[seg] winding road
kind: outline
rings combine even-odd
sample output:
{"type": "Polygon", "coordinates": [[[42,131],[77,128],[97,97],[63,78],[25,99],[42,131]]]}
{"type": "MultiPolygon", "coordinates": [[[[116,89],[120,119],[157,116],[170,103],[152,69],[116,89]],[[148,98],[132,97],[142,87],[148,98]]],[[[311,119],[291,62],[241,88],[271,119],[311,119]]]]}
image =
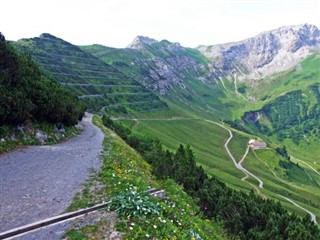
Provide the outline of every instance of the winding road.
{"type": "Polygon", "coordinates": [[[315,223],[317,223],[316,218],[316,217],[313,213],[306,209],[302,207],[290,199],[281,195],[278,194],[278,196],[282,197],[283,198],[295,206],[301,209],[306,212],[311,216],[311,220],[315,223]]]}
{"type": "Polygon", "coordinates": [[[32,146],[6,154],[0,155],[0,233],[7,230],[60,214],[68,207],[76,193],[80,191],[82,185],[93,170],[98,170],[100,166],[99,154],[102,150],[102,144],[104,136],[100,129],[92,124],[92,116],[87,114],[81,123],[85,129],[79,135],[65,142],[56,145],[46,146],[32,146]]]}
{"type": "MultiPolygon", "coordinates": [[[[209,120],[206,119],[205,121],[212,123],[221,127],[229,132],[229,137],[225,143],[224,146],[227,152],[227,153],[233,162],[236,168],[244,172],[247,175],[242,179],[245,180],[248,176],[249,175],[256,179],[259,183],[259,188],[263,188],[264,183],[263,182],[263,181],[243,167],[242,164],[246,157],[249,151],[250,147],[248,146],[245,153],[239,162],[238,164],[237,162],[232,154],[229,149],[228,146],[229,143],[233,137],[232,131],[223,125],[219,123],[209,120]]],[[[298,208],[299,208],[306,212],[310,215],[311,219],[314,223],[317,223],[315,214],[314,214],[308,210],[299,205],[292,200],[279,194],[277,195],[286,200],[298,208]]]]}
{"type": "Polygon", "coordinates": [[[257,176],[250,172],[242,166],[242,163],[246,157],[249,151],[249,147],[247,147],[246,152],[238,164],[237,162],[232,154],[229,149],[228,146],[229,143],[233,137],[232,131],[221,124],[213,121],[207,120],[206,121],[217,125],[229,132],[229,137],[225,143],[224,146],[229,156],[233,162],[236,168],[251,176],[256,179],[259,183],[259,188],[263,188],[263,181],[257,177],[257,176]]]}

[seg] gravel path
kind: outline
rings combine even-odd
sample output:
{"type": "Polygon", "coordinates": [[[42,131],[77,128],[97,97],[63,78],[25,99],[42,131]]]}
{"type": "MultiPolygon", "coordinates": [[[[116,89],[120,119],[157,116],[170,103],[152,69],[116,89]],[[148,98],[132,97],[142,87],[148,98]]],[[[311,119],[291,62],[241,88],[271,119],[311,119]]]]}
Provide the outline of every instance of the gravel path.
{"type": "Polygon", "coordinates": [[[100,162],[98,155],[102,149],[102,144],[104,136],[100,129],[91,123],[92,116],[86,115],[81,124],[84,126],[83,132],[77,136],[63,143],[50,146],[33,146],[6,154],[0,156],[0,232],[60,214],[69,206],[75,194],[81,190],[81,186],[89,175],[91,169],[99,170],[100,162]]]}

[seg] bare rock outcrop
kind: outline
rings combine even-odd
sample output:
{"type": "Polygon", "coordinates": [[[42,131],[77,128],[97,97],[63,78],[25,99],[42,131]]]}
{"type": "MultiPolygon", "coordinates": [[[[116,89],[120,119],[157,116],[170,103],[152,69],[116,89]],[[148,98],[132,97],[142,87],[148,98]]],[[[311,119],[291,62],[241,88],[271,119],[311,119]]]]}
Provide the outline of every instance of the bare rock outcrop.
{"type": "Polygon", "coordinates": [[[197,48],[210,59],[213,69],[222,71],[224,76],[232,75],[236,72],[240,73],[248,79],[258,79],[277,72],[288,70],[296,66],[303,59],[313,53],[320,51],[320,31],[316,26],[308,24],[294,26],[282,27],[271,31],[263,32],[256,36],[239,42],[208,46],[201,46],[197,48]]]}

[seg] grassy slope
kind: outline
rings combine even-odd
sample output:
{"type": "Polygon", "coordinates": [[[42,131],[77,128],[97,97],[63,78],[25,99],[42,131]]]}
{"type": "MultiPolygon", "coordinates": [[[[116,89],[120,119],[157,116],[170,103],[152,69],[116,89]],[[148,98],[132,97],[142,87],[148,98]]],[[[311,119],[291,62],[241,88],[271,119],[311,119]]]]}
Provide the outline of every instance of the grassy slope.
{"type": "MultiPolygon", "coordinates": [[[[199,209],[194,201],[183,192],[181,187],[171,180],[161,181],[156,180],[151,174],[151,168],[141,157],[137,152],[130,147],[112,131],[104,127],[100,118],[95,117],[94,122],[101,128],[105,135],[104,146],[105,151],[102,155],[102,170],[97,176],[89,180],[83,192],[77,196],[69,210],[73,210],[89,206],[122,194],[129,191],[136,191],[140,193],[151,187],[155,187],[165,190],[167,199],[163,200],[155,198],[150,201],[157,203],[161,210],[159,214],[136,217],[119,216],[117,229],[125,234],[125,239],[145,239],[148,234],[150,238],[165,239],[170,236],[174,239],[185,239],[190,238],[191,231],[199,234],[204,239],[228,239],[223,229],[218,223],[203,219],[200,214],[195,214],[199,209]]],[[[96,225],[70,231],[68,235],[69,239],[76,239],[80,236],[84,239],[100,238],[109,231],[106,224],[103,224],[106,228],[100,228],[100,222],[96,225]]]]}
{"type": "Polygon", "coordinates": [[[190,144],[195,152],[196,158],[199,164],[201,164],[208,173],[216,176],[223,180],[227,183],[237,187],[249,189],[250,186],[238,179],[244,176],[242,172],[236,170],[233,164],[227,155],[223,147],[224,142],[229,136],[227,132],[217,125],[200,120],[194,119],[196,120],[174,120],[166,121],[168,120],[158,121],[139,121],[135,128],[135,131],[144,133],[156,137],[162,141],[167,148],[172,149],[176,149],[180,143],[186,144],[190,144]]]}
{"type": "Polygon", "coordinates": [[[266,97],[268,98],[265,101],[271,100],[276,97],[283,94],[283,93],[299,89],[304,90],[310,85],[314,83],[319,82],[319,72],[320,55],[313,55],[302,61],[300,65],[293,70],[282,73],[277,74],[267,78],[262,81],[256,83],[256,86],[253,86],[250,93],[255,95],[259,99],[266,97]]]}
{"type": "Polygon", "coordinates": [[[83,100],[86,104],[89,110],[97,111],[106,106],[110,111],[117,112],[132,112],[147,111],[158,108],[164,108],[165,104],[154,94],[145,88],[136,81],[116,69],[98,58],[63,40],[55,37],[49,34],[44,34],[39,37],[30,39],[23,39],[13,43],[18,47],[24,51],[30,52],[33,57],[45,71],[52,75],[56,80],[64,84],[65,87],[73,91],[79,96],[84,96],[83,100]],[[150,104],[140,103],[146,101],[150,104]]]}
{"type": "MultiPolygon", "coordinates": [[[[252,96],[257,100],[253,102],[243,101],[243,99],[238,99],[241,103],[239,108],[234,108],[232,114],[232,119],[240,119],[244,112],[257,110],[261,108],[272,101],[276,98],[289,92],[297,90],[301,90],[307,94],[308,94],[309,90],[307,90],[311,84],[320,83],[320,74],[319,70],[320,60],[320,54],[314,54],[302,61],[299,66],[292,70],[287,71],[276,74],[257,81],[252,81],[246,89],[246,92],[242,96],[247,97],[252,96]]],[[[311,105],[313,105],[317,102],[313,99],[309,99],[312,100],[311,105]]],[[[228,92],[233,86],[227,85],[228,92]]],[[[225,79],[224,82],[228,83],[228,80],[225,79]]]]}
{"type": "MultiPolygon", "coordinates": [[[[240,111],[246,111],[260,108],[264,105],[274,101],[277,96],[286,94],[291,91],[300,90],[302,91],[303,102],[307,102],[308,110],[309,111],[315,106],[319,104],[319,100],[317,100],[314,92],[310,88],[310,86],[320,82],[320,54],[316,55],[313,55],[301,62],[300,66],[296,69],[285,73],[275,75],[266,80],[267,84],[262,87],[257,87],[252,90],[257,96],[260,99],[265,99],[262,101],[258,101],[253,106],[248,105],[240,111]]],[[[290,155],[306,162],[316,169],[320,168],[319,156],[320,152],[319,146],[320,142],[318,137],[308,132],[304,134],[304,138],[300,141],[298,145],[294,143],[291,139],[284,139],[284,141],[280,143],[285,145],[290,155]]],[[[275,137],[269,137],[267,138],[276,143],[280,142],[275,137]]],[[[267,119],[261,119],[265,121],[266,125],[270,125],[269,120],[267,119]]],[[[302,116],[303,112],[298,113],[302,116]]],[[[314,131],[319,132],[319,129],[314,131]]]]}
{"type": "MultiPolygon", "coordinates": [[[[176,148],[181,143],[186,144],[190,144],[195,152],[196,159],[204,168],[208,173],[217,176],[231,186],[237,189],[249,189],[253,188],[244,181],[239,181],[245,175],[236,169],[224,150],[223,145],[229,135],[225,130],[213,124],[198,119],[182,120],[140,120],[135,125],[135,130],[158,138],[164,143],[167,148],[172,149],[176,148]]],[[[320,192],[318,191],[319,185],[319,177],[311,171],[306,169],[301,169],[293,165],[286,172],[279,164],[280,155],[276,153],[272,148],[268,150],[258,150],[254,152],[250,152],[243,165],[250,171],[256,174],[265,184],[265,189],[261,191],[264,195],[278,199],[291,210],[306,214],[276,195],[277,193],[288,197],[304,207],[305,203],[314,205],[305,207],[310,210],[320,218],[320,211],[318,210],[320,206],[320,192]],[[313,180],[305,180],[309,178],[308,173],[313,180]]],[[[235,133],[234,139],[230,142],[229,147],[237,160],[240,160],[244,153],[249,136],[235,133]]],[[[248,181],[257,186],[257,182],[249,177],[248,181]]]]}

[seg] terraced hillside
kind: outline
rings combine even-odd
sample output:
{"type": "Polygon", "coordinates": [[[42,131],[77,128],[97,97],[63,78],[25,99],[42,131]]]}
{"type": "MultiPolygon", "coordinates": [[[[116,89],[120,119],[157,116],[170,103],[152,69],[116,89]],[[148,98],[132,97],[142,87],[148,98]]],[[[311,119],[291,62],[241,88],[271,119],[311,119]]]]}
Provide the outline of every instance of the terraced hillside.
{"type": "Polygon", "coordinates": [[[77,94],[79,98],[85,102],[89,110],[97,112],[98,111],[102,112],[107,111],[113,114],[117,113],[126,114],[136,112],[150,111],[155,109],[166,108],[166,104],[159,99],[155,94],[148,90],[136,81],[97,58],[88,53],[84,52],[80,48],[49,34],[43,34],[39,37],[20,40],[14,43],[18,47],[24,51],[29,52],[36,61],[43,69],[54,77],[60,83],[77,94]]]}
{"type": "Polygon", "coordinates": [[[239,108],[239,101],[243,101],[243,98],[239,98],[234,101],[238,94],[234,92],[232,79],[221,79],[218,81],[212,79],[209,64],[209,60],[196,49],[187,48],[182,46],[177,43],[173,43],[166,40],[158,41],[149,38],[138,36],[127,48],[121,49],[117,49],[99,45],[82,46],[81,49],[103,60],[103,61],[137,80],[149,89],[157,92],[169,100],[182,107],[198,114],[203,114],[213,117],[218,111],[219,117],[226,118],[230,117],[232,108],[239,108]]]}

